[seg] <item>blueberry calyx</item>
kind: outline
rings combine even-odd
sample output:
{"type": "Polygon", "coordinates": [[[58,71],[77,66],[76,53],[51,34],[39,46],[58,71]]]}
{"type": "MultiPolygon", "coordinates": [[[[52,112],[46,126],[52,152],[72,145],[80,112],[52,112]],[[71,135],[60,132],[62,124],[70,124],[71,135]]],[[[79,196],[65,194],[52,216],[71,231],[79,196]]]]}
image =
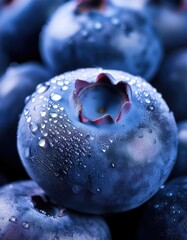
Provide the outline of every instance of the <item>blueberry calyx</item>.
{"type": "Polygon", "coordinates": [[[77,0],[76,11],[75,9],[76,13],[82,13],[88,11],[92,9],[103,10],[105,8],[107,0],[77,0]]]}
{"type": "Polygon", "coordinates": [[[79,120],[84,123],[88,122],[95,123],[114,123],[119,121],[123,115],[127,114],[130,109],[131,103],[131,87],[125,82],[119,82],[115,86],[113,77],[109,74],[105,73],[100,73],[97,77],[95,82],[90,83],[86,81],[77,79],[75,83],[74,100],[78,109],[79,116],[79,120]]]}

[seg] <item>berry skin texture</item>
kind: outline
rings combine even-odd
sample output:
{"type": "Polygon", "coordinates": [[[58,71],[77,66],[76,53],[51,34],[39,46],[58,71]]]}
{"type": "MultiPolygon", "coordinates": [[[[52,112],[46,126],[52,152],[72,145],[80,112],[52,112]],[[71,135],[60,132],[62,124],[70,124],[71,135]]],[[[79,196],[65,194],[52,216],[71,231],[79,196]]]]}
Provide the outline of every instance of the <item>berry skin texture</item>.
{"type": "Polygon", "coordinates": [[[178,130],[178,148],[176,162],[173,169],[171,174],[171,178],[185,176],[187,173],[187,160],[186,162],[187,156],[187,120],[185,121],[180,122],[177,124],[178,130]]]}
{"type": "Polygon", "coordinates": [[[20,157],[30,177],[35,180],[53,200],[60,205],[84,212],[93,213],[104,213],[125,211],[136,207],[142,204],[155,194],[168,177],[175,162],[177,145],[177,129],[173,115],[162,98],[151,85],[142,79],[120,71],[89,68],[91,69],[81,69],[63,74],[52,79],[36,89],[30,100],[26,105],[20,118],[17,135],[17,144],[20,157]]]}
{"type": "Polygon", "coordinates": [[[102,218],[87,215],[83,215],[57,206],[50,202],[41,188],[39,188],[35,182],[30,180],[25,180],[6,185],[0,188],[0,224],[1,226],[0,239],[5,240],[44,240],[48,239],[53,240],[67,239],[68,240],[90,240],[94,239],[99,240],[110,240],[110,233],[106,224],[102,218]]]}
{"type": "Polygon", "coordinates": [[[175,240],[179,239],[182,240],[186,240],[187,232],[187,205],[186,201],[187,195],[187,176],[182,177],[173,179],[164,185],[151,200],[146,203],[142,215],[142,219],[139,226],[137,233],[137,240],[151,239],[156,240],[171,240],[169,239],[175,240]]]}
{"type": "Polygon", "coordinates": [[[170,108],[174,113],[175,118],[177,121],[182,121],[187,119],[187,108],[183,106],[186,102],[187,90],[187,48],[184,49],[176,50],[167,55],[163,62],[163,63],[158,73],[158,75],[153,84],[162,95],[165,100],[170,108]]]}
{"type": "Polygon", "coordinates": [[[9,57],[11,61],[28,61],[39,57],[38,45],[38,41],[39,33],[43,25],[54,9],[64,1],[58,0],[44,0],[40,1],[36,0],[0,0],[0,48],[2,48],[9,57]]]}
{"type": "MultiPolygon", "coordinates": [[[[158,69],[162,56],[162,49],[160,41],[152,26],[144,14],[134,10],[120,7],[103,0],[97,1],[104,4],[103,8],[91,7],[85,10],[81,10],[78,1],[71,1],[58,8],[53,14],[47,24],[44,26],[40,36],[40,50],[42,59],[57,75],[67,71],[75,70],[79,68],[94,67],[100,67],[108,69],[112,69],[125,71],[135,75],[140,76],[150,81],[158,69]]],[[[95,2],[91,0],[90,5],[95,2]]]]}
{"type": "Polygon", "coordinates": [[[179,48],[187,46],[187,33],[186,29],[187,15],[187,6],[185,0],[183,1],[166,1],[166,4],[162,1],[158,3],[151,2],[145,6],[145,12],[150,20],[152,21],[153,25],[155,28],[162,41],[165,50],[179,49],[179,48]]]}

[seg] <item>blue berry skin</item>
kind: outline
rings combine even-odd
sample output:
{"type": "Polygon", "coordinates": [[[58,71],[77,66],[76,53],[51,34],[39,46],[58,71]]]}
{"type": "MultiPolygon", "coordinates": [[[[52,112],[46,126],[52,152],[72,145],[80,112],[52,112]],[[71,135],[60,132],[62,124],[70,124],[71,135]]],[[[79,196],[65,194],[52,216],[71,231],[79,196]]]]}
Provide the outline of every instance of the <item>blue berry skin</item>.
{"type": "Polygon", "coordinates": [[[160,190],[150,201],[146,203],[139,226],[137,233],[137,240],[143,240],[147,239],[158,240],[175,240],[179,239],[182,240],[186,240],[187,234],[187,213],[186,215],[187,208],[187,204],[186,200],[187,196],[187,177],[185,176],[180,178],[176,178],[169,182],[164,186],[160,190]]]}
{"type": "Polygon", "coordinates": [[[112,4],[113,2],[114,4],[119,6],[122,7],[132,8],[138,10],[142,10],[146,5],[149,0],[135,0],[131,1],[127,0],[111,0],[112,4]]]}
{"type": "MultiPolygon", "coordinates": [[[[187,15],[187,6],[176,6],[175,8],[173,3],[172,5],[172,1],[168,1],[168,4],[164,3],[159,3],[157,4],[151,3],[146,6],[145,11],[146,12],[148,17],[152,20],[153,24],[161,39],[163,43],[163,45],[166,50],[170,50],[179,48],[187,46],[187,33],[186,29],[187,15]]],[[[179,3],[181,1],[175,1],[176,3],[178,2],[179,3]]]]}
{"type": "Polygon", "coordinates": [[[186,102],[187,90],[187,48],[184,49],[176,50],[167,55],[166,56],[155,80],[153,84],[157,89],[159,92],[163,94],[163,97],[166,101],[170,108],[174,113],[175,117],[177,121],[181,121],[187,119],[187,108],[185,107],[184,106],[186,102]]]}
{"type": "Polygon", "coordinates": [[[0,48],[0,76],[4,73],[9,64],[9,60],[7,55],[6,57],[6,55],[0,48]]]}
{"type": "MultiPolygon", "coordinates": [[[[76,10],[80,8],[76,1],[70,1],[57,9],[43,29],[40,36],[40,51],[43,60],[57,75],[67,71],[75,70],[79,68],[94,67],[102,67],[108,69],[122,70],[130,73],[134,75],[138,75],[150,81],[158,69],[162,56],[162,49],[160,41],[152,26],[144,14],[131,9],[122,8],[111,3],[105,3],[104,9],[92,9],[91,7],[85,11],[76,10]]],[[[106,2],[101,0],[97,2],[106,2]]]]}
{"type": "Polygon", "coordinates": [[[5,53],[9,56],[11,61],[27,61],[33,59],[39,58],[38,43],[39,33],[43,25],[52,12],[63,1],[59,0],[44,0],[40,1],[36,0],[0,0],[0,48],[4,49],[5,53]]]}
{"type": "Polygon", "coordinates": [[[18,181],[0,188],[0,224],[1,228],[0,235],[0,239],[5,240],[44,240],[48,239],[53,240],[58,240],[62,239],[75,240],[79,239],[84,240],[90,240],[94,239],[99,240],[110,240],[110,232],[104,220],[100,217],[95,216],[83,215],[53,204],[47,197],[43,191],[37,185],[34,181],[29,180],[25,181],[18,181]]]}
{"type": "Polygon", "coordinates": [[[47,69],[40,64],[35,62],[31,62],[23,64],[18,64],[10,65],[7,69],[5,73],[0,77],[0,153],[1,163],[3,162],[8,165],[16,167],[18,170],[18,166],[22,167],[17,151],[16,142],[17,122],[18,124],[19,117],[25,104],[25,98],[33,92],[38,84],[48,80],[51,76],[47,69]]]}
{"type": "Polygon", "coordinates": [[[30,100],[26,105],[20,118],[17,135],[18,151],[24,166],[28,173],[46,192],[54,201],[67,207],[84,212],[95,213],[122,212],[134,208],[142,204],[157,192],[159,188],[167,178],[175,162],[177,145],[177,129],[173,115],[169,110],[163,99],[150,84],[143,80],[121,71],[99,69],[81,69],[63,74],[54,78],[37,88],[30,100]]]}
{"type": "Polygon", "coordinates": [[[178,128],[178,147],[176,163],[175,164],[171,174],[171,178],[178,177],[182,176],[187,175],[187,120],[185,121],[180,122],[177,124],[178,128]]]}

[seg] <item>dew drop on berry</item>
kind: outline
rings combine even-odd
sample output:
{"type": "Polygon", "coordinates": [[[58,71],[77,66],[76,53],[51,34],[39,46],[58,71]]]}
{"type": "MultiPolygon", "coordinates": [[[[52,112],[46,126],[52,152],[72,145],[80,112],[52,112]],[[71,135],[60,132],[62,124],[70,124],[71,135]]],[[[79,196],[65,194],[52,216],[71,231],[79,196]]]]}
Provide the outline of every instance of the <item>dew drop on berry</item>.
{"type": "Polygon", "coordinates": [[[9,219],[10,222],[16,223],[17,220],[15,216],[11,216],[9,219]]]}
{"type": "Polygon", "coordinates": [[[22,223],[23,228],[28,229],[29,227],[29,223],[27,222],[23,222],[23,225],[22,223]]]}
{"type": "Polygon", "coordinates": [[[64,91],[68,90],[68,86],[63,86],[62,89],[64,91]]]}
{"type": "Polygon", "coordinates": [[[40,94],[46,92],[48,90],[49,86],[40,84],[40,85],[37,86],[37,92],[40,94]]]}
{"type": "Polygon", "coordinates": [[[32,122],[31,122],[29,126],[29,127],[31,131],[31,132],[35,133],[38,129],[38,125],[36,123],[32,122]]]}
{"type": "Polygon", "coordinates": [[[56,93],[51,93],[50,98],[52,99],[50,100],[57,101],[61,100],[62,97],[58,94],[56,93]]]}
{"type": "Polygon", "coordinates": [[[38,145],[42,148],[46,148],[47,146],[47,142],[45,138],[39,138],[38,143],[38,145]]]}

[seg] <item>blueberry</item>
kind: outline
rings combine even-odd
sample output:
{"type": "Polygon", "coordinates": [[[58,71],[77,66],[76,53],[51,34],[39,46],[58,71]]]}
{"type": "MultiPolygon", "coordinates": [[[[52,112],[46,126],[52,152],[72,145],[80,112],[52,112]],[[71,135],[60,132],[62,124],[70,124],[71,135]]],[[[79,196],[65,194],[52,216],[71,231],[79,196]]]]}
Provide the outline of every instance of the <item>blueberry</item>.
{"type": "Polygon", "coordinates": [[[71,1],[58,8],[54,13],[48,22],[43,28],[40,39],[40,49],[43,61],[57,74],[67,71],[88,67],[102,67],[108,69],[123,70],[135,75],[139,75],[149,80],[153,77],[157,70],[162,58],[162,49],[160,41],[152,26],[143,13],[138,12],[132,9],[121,8],[111,3],[101,0],[96,2],[92,1],[71,1]],[[93,3],[97,3],[95,7],[93,3]]]}
{"type": "Polygon", "coordinates": [[[157,88],[159,92],[163,94],[163,97],[166,101],[170,108],[174,113],[175,117],[177,121],[181,121],[187,119],[187,109],[183,106],[186,102],[187,90],[187,49],[179,49],[181,50],[172,51],[170,54],[166,55],[165,59],[153,84],[157,88]]]}
{"type": "Polygon", "coordinates": [[[164,186],[162,188],[145,206],[144,211],[142,214],[142,219],[139,226],[138,230],[137,239],[140,240],[150,239],[155,240],[168,240],[170,239],[175,240],[179,239],[182,240],[186,240],[187,232],[187,204],[186,200],[187,194],[187,176],[179,178],[176,178],[169,182],[164,186]]]}
{"type": "Polygon", "coordinates": [[[1,161],[7,165],[18,168],[22,168],[22,164],[20,164],[20,160],[18,154],[17,155],[16,139],[17,123],[25,103],[25,98],[33,92],[38,84],[48,80],[51,76],[48,71],[41,65],[37,63],[33,62],[22,64],[17,64],[11,65],[7,70],[0,78],[0,157],[1,161]]]}
{"type": "Polygon", "coordinates": [[[142,204],[157,192],[159,188],[167,178],[175,162],[177,146],[177,130],[175,121],[165,102],[151,85],[142,79],[121,71],[98,69],[81,69],[58,76],[39,86],[26,105],[22,113],[19,123],[17,137],[19,155],[28,173],[46,192],[54,201],[61,205],[81,211],[91,213],[102,213],[126,211],[142,204]]]}
{"type": "Polygon", "coordinates": [[[172,171],[171,176],[172,178],[177,177],[183,176],[187,174],[187,120],[185,121],[179,122],[177,126],[178,126],[178,146],[177,157],[176,162],[172,171]]]}
{"type": "Polygon", "coordinates": [[[90,240],[94,239],[103,240],[110,240],[110,232],[105,222],[101,217],[85,215],[80,214],[64,208],[54,205],[41,189],[37,185],[34,181],[29,180],[27,181],[21,181],[10,184],[0,188],[0,222],[1,224],[0,239],[7,240],[46,240],[46,239],[55,240],[65,239],[72,240],[90,240]]]}
{"type": "Polygon", "coordinates": [[[4,49],[5,53],[7,53],[11,60],[12,61],[22,61],[39,58],[38,45],[38,36],[42,26],[44,24],[51,13],[62,1],[58,0],[44,0],[40,1],[36,0],[0,0],[0,48],[4,49]]]}
{"type": "Polygon", "coordinates": [[[152,22],[162,41],[165,49],[169,50],[187,46],[187,33],[186,29],[187,15],[187,6],[183,5],[179,5],[180,1],[159,1],[162,2],[167,2],[168,4],[161,3],[159,4],[150,4],[147,6],[145,11],[149,17],[152,22]],[[176,8],[174,2],[178,5],[176,8]]]}

